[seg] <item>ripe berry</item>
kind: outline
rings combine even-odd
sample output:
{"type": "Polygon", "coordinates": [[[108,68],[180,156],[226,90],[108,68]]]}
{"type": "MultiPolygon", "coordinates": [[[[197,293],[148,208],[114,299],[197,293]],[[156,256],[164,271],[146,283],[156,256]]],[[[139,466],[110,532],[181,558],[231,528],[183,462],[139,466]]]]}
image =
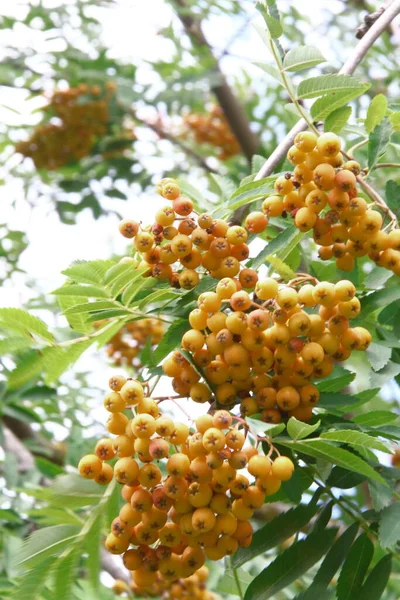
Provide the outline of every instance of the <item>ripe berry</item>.
{"type": "Polygon", "coordinates": [[[329,132],[323,134],[317,138],[317,148],[320,153],[323,157],[332,157],[336,155],[340,152],[341,148],[341,144],[340,140],[336,134],[329,132]]]}
{"type": "Polygon", "coordinates": [[[289,458],[284,456],[281,456],[277,458],[272,462],[271,473],[281,481],[288,481],[291,477],[293,473],[294,469],[294,464],[289,458]]]}
{"type": "Polygon", "coordinates": [[[125,237],[129,239],[135,237],[139,230],[139,225],[140,224],[135,221],[131,220],[123,220],[119,225],[119,230],[121,234],[125,237]]]}
{"type": "Polygon", "coordinates": [[[102,462],[95,454],[90,454],[83,457],[80,461],[78,465],[78,469],[81,476],[90,479],[94,479],[99,476],[102,470],[102,462]]]}

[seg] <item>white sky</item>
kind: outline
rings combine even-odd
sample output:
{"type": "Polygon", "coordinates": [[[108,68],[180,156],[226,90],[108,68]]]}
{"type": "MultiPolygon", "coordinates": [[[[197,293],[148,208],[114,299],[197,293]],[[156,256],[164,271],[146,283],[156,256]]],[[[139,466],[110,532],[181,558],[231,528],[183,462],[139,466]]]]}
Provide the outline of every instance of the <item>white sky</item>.
{"type": "MultiPolygon", "coordinates": [[[[89,210],[80,214],[76,226],[62,225],[54,211],[49,212],[49,205],[45,198],[32,209],[25,203],[23,189],[15,181],[8,188],[11,197],[19,197],[15,210],[7,203],[7,196],[3,202],[1,222],[7,221],[11,227],[26,230],[30,241],[28,249],[21,258],[21,266],[35,282],[35,287],[47,293],[61,283],[60,271],[75,259],[108,258],[112,252],[122,253],[126,244],[117,232],[117,219],[111,215],[94,221],[89,210]]],[[[152,72],[144,61],[161,59],[171,52],[170,42],[157,35],[158,31],[171,21],[171,7],[162,0],[120,0],[112,10],[93,6],[92,11],[101,18],[103,26],[103,41],[111,50],[114,56],[139,63],[138,77],[144,82],[152,82],[152,72]]],[[[21,117],[3,108],[0,113],[0,118],[7,123],[26,122],[35,123],[41,117],[37,113],[30,115],[31,111],[39,105],[40,99],[25,101],[23,92],[2,88],[2,106],[10,106],[21,113],[21,117]]],[[[129,198],[128,202],[113,200],[107,203],[126,217],[136,216],[149,221],[154,210],[156,196],[147,193],[140,200],[128,190],[129,198]]],[[[268,60],[267,51],[250,24],[231,49],[235,54],[247,57],[251,60],[268,60]]],[[[232,25],[231,18],[219,17],[207,26],[206,32],[212,44],[223,49],[240,23],[232,25]]],[[[36,291],[29,292],[23,284],[23,277],[17,277],[8,282],[0,295],[0,305],[23,305],[36,291]]],[[[40,52],[49,48],[38,42],[40,34],[30,33],[22,26],[12,33],[14,44],[18,35],[23,45],[31,45],[40,52]]],[[[257,75],[259,69],[246,61],[228,57],[222,62],[226,74],[237,72],[238,66],[250,69],[257,75]]],[[[26,7],[26,0],[11,4],[6,0],[0,0],[0,15],[20,11],[21,17],[26,7]]],[[[312,19],[314,27],[310,31],[318,31],[318,24],[323,23],[326,3],[321,1],[317,6],[313,3],[312,19]]],[[[318,46],[323,48],[328,59],[335,57],[327,39],[319,37],[318,46]]],[[[308,0],[297,0],[291,4],[300,9],[311,6],[308,0]]],[[[336,11],[341,4],[335,0],[330,3],[330,10],[336,11]]],[[[251,2],[246,2],[251,17],[255,14],[251,2]]],[[[315,43],[315,35],[311,33],[306,43],[315,43]]],[[[48,7],[57,4],[58,0],[48,0],[48,7]]],[[[2,43],[6,44],[8,40],[4,35],[2,43]]],[[[51,40],[50,47],[55,45],[51,40]]]]}

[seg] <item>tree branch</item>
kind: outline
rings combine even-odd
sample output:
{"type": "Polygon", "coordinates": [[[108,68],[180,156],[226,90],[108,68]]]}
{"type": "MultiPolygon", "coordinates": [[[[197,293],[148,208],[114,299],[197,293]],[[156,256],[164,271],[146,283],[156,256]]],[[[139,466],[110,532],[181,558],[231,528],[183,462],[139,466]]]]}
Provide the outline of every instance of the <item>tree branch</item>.
{"type": "MultiPolygon", "coordinates": [[[[58,465],[63,465],[65,461],[65,454],[61,449],[56,447],[48,440],[32,429],[29,424],[10,416],[3,416],[2,420],[15,437],[22,441],[31,440],[38,447],[33,450],[30,453],[35,456],[39,456],[51,461],[58,465]]],[[[11,446],[9,450],[13,450],[11,446]]]]}
{"type": "Polygon", "coordinates": [[[210,173],[216,174],[219,172],[209,165],[203,157],[198,154],[192,149],[176,137],[172,135],[156,124],[151,123],[138,117],[134,110],[124,106],[122,108],[129,113],[132,118],[138,123],[147,127],[156,133],[159,137],[167,140],[179,148],[196,162],[205,170],[210,173]]]}
{"type": "Polygon", "coordinates": [[[116,563],[114,557],[105,550],[105,548],[101,547],[101,566],[103,570],[107,572],[115,579],[123,580],[130,585],[131,581],[128,570],[121,567],[116,563]]]}
{"type": "MultiPolygon", "coordinates": [[[[364,35],[355,48],[352,54],[340,70],[338,74],[345,74],[349,75],[353,73],[371,47],[383,32],[400,12],[400,0],[394,0],[364,35]]],[[[256,176],[255,180],[263,178],[271,174],[286,155],[293,142],[296,135],[307,128],[307,124],[305,120],[301,119],[290,131],[281,142],[267,160],[256,176]]]]}
{"type": "Polygon", "coordinates": [[[251,130],[249,121],[242,105],[234,94],[219,66],[217,58],[214,55],[213,50],[206,38],[203,32],[200,21],[191,14],[186,4],[185,0],[176,0],[177,10],[178,16],[182,23],[187,34],[195,45],[206,48],[215,65],[213,71],[218,77],[219,82],[211,86],[211,89],[215,95],[221,107],[228,122],[240,145],[244,154],[249,162],[259,147],[259,141],[255,133],[251,130]]]}

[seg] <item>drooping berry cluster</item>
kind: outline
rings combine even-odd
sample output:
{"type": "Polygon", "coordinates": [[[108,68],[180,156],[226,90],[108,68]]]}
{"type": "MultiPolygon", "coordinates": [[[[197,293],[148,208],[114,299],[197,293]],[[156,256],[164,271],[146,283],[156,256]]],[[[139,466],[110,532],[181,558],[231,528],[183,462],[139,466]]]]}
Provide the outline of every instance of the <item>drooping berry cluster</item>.
{"type": "Polygon", "coordinates": [[[82,476],[104,484],[109,483],[113,477],[123,486],[121,493],[125,503],[113,522],[105,543],[107,549],[114,554],[123,554],[124,565],[131,572],[135,591],[154,593],[160,581],[174,582],[194,575],[203,565],[206,559],[218,560],[251,543],[252,527],[249,521],[255,510],[263,506],[265,495],[272,495],[280,488],[281,482],[290,479],[295,465],[286,457],[270,458],[259,453],[257,448],[250,445],[245,447],[247,429],[243,427],[240,419],[223,410],[201,416],[196,421],[194,430],[161,414],[156,400],[145,397],[142,385],[137,381],[119,376],[110,379],[111,392],[104,399],[104,406],[111,414],[107,424],[108,431],[119,437],[115,439],[103,438],[97,442],[94,453],[83,457],[78,466],[82,476]],[[135,415],[130,420],[123,411],[131,407],[135,415]],[[109,463],[114,458],[118,459],[112,467],[109,463]]]}
{"type": "Polygon", "coordinates": [[[90,86],[83,84],[63,91],[59,90],[54,92],[47,107],[46,112],[62,121],[58,124],[48,123],[39,126],[27,141],[19,142],[16,146],[16,151],[32,159],[37,169],[45,168],[51,170],[56,169],[89,155],[97,140],[106,134],[109,122],[109,104],[115,92],[116,85],[112,82],[108,82],[104,91],[98,86],[90,86]]]}
{"type": "MultiPolygon", "coordinates": [[[[207,589],[207,582],[209,575],[209,570],[205,564],[192,575],[188,577],[179,579],[172,582],[159,576],[157,578],[152,585],[151,596],[158,596],[172,600],[193,600],[194,597],[197,600],[216,600],[216,596],[207,589]]],[[[122,595],[130,589],[134,592],[142,591],[133,583],[129,588],[128,584],[121,580],[116,580],[112,589],[116,595],[122,595]]]]}
{"type": "MultiPolygon", "coordinates": [[[[180,195],[180,188],[176,181],[167,178],[161,181],[157,189],[164,198],[172,201],[172,206],[168,205],[158,210],[155,215],[155,223],[149,229],[142,229],[140,224],[131,220],[122,221],[119,228],[122,235],[127,238],[133,238],[134,246],[140,257],[139,267],[147,269],[146,274],[160,280],[168,280],[172,286],[190,290],[198,284],[201,275],[206,272],[216,279],[238,276],[238,284],[247,288],[253,288],[258,278],[255,270],[243,268],[242,262],[249,258],[249,248],[247,244],[249,233],[258,233],[264,230],[268,222],[267,217],[261,212],[252,212],[246,219],[244,226],[230,225],[222,219],[214,219],[211,215],[204,213],[199,215],[193,211],[193,201],[180,195]]],[[[134,260],[127,257],[121,260],[134,260]]]]}
{"type": "Polygon", "coordinates": [[[278,286],[276,279],[268,278],[257,282],[255,289],[255,300],[244,290],[238,291],[234,279],[224,278],[217,284],[215,292],[203,292],[198,299],[198,307],[189,314],[191,329],[182,336],[182,349],[190,354],[194,366],[178,351],[173,352],[163,363],[164,374],[173,378],[172,385],[177,394],[200,403],[216,400],[218,405],[231,408],[240,398],[242,415],[251,415],[260,412],[262,420],[278,424],[285,416],[294,416],[298,419],[306,421],[312,417],[312,409],[319,401],[319,390],[312,382],[326,377],[333,371],[335,361],[343,361],[350,357],[352,350],[366,350],[371,342],[371,334],[362,327],[350,327],[350,320],[360,314],[360,302],[355,296],[355,286],[349,281],[343,280],[335,284],[324,282],[303,285],[297,290],[289,285],[278,286]]]}
{"type": "Polygon", "coordinates": [[[164,333],[164,328],[161,322],[155,318],[146,318],[126,323],[109,341],[106,347],[108,355],[116,366],[132,366],[137,369],[141,367],[140,358],[140,353],[149,339],[152,348],[159,343],[164,333]]]}
{"type": "Polygon", "coordinates": [[[206,143],[213,146],[217,149],[219,160],[226,160],[240,152],[240,146],[226,119],[222,110],[219,106],[213,105],[208,113],[191,113],[185,116],[183,120],[186,131],[193,136],[196,143],[201,144],[206,143]]]}
{"type": "Polygon", "coordinates": [[[357,177],[361,172],[360,164],[353,160],[345,162],[341,150],[341,142],[337,135],[328,132],[318,137],[313,132],[302,132],[297,135],[287,155],[288,160],[295,166],[293,173],[288,173],[277,178],[275,185],[276,194],[270,196],[263,201],[262,210],[269,217],[274,217],[289,213],[294,220],[295,226],[302,232],[312,231],[314,240],[319,247],[319,255],[322,260],[335,259],[337,267],[345,271],[352,271],[356,257],[368,256],[379,266],[387,268],[400,276],[400,232],[393,221],[384,227],[385,209],[368,202],[357,193],[357,177]]]}

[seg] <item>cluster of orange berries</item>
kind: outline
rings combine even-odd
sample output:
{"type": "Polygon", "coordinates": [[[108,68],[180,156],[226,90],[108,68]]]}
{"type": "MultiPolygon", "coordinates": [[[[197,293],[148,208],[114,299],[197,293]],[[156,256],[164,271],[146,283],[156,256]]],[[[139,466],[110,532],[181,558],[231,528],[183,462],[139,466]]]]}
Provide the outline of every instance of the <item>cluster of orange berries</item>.
{"type": "Polygon", "coordinates": [[[180,351],[175,351],[163,361],[164,374],[173,378],[172,385],[178,396],[189,397],[197,403],[216,401],[218,406],[231,407],[240,401],[242,416],[260,413],[263,421],[277,424],[287,415],[307,422],[312,416],[312,409],[319,402],[320,392],[311,381],[329,376],[334,367],[334,361],[343,361],[349,358],[353,350],[366,350],[371,342],[371,333],[362,327],[350,327],[350,320],[360,314],[360,303],[355,294],[355,286],[349,281],[343,280],[335,284],[324,282],[303,285],[297,290],[289,285],[278,286],[276,279],[268,278],[258,281],[255,287],[254,299],[244,290],[237,291],[234,279],[224,278],[216,285],[216,291],[202,293],[198,299],[198,307],[189,313],[189,321],[192,328],[182,336],[182,349],[191,354],[191,363],[180,351]]]}
{"type": "Polygon", "coordinates": [[[341,151],[341,141],[336,134],[327,132],[318,137],[313,132],[302,132],[297,135],[287,155],[288,160],[295,166],[294,171],[278,177],[275,183],[275,193],[264,200],[262,210],[269,217],[275,217],[289,213],[294,220],[295,226],[302,232],[312,231],[314,240],[319,247],[319,255],[322,260],[335,259],[337,267],[345,271],[352,271],[356,257],[368,256],[379,266],[387,268],[400,276],[400,229],[394,229],[394,223],[389,224],[390,231],[383,230],[384,216],[357,193],[357,176],[362,172],[359,163],[353,160],[345,162],[341,151]]]}
{"type": "Polygon", "coordinates": [[[58,124],[47,123],[38,127],[27,141],[21,142],[16,145],[16,151],[32,159],[37,169],[45,168],[51,170],[57,169],[71,162],[75,162],[89,155],[96,141],[107,132],[109,121],[109,103],[115,91],[115,86],[114,82],[107,82],[105,92],[98,86],[90,86],[82,84],[75,88],[54,92],[47,107],[47,111],[62,121],[58,124]]]}
{"type": "Polygon", "coordinates": [[[208,213],[199,214],[193,213],[193,202],[188,198],[181,196],[179,186],[175,180],[168,178],[161,181],[157,188],[161,196],[172,202],[172,206],[168,205],[158,210],[155,215],[155,224],[144,230],[138,222],[126,219],[120,223],[119,230],[124,237],[133,239],[134,246],[141,258],[140,262],[128,256],[121,261],[134,262],[138,267],[147,269],[145,275],[152,276],[160,280],[168,280],[173,287],[180,287],[188,290],[194,288],[199,282],[201,274],[207,272],[216,279],[238,276],[237,283],[238,287],[253,288],[258,280],[257,274],[253,269],[243,268],[242,262],[249,258],[249,248],[247,244],[249,234],[258,233],[264,230],[268,222],[267,217],[261,212],[253,212],[248,215],[243,226],[231,225],[221,219],[215,219],[208,213]]]}
{"type": "Polygon", "coordinates": [[[122,487],[121,493],[125,503],[111,525],[111,530],[106,539],[105,546],[112,554],[122,554],[125,567],[131,572],[134,592],[157,594],[160,581],[174,582],[198,574],[206,559],[217,560],[232,554],[240,547],[248,547],[252,538],[252,527],[249,521],[255,511],[264,504],[265,495],[270,495],[279,490],[282,482],[291,478],[295,466],[289,458],[280,455],[274,459],[259,453],[256,447],[249,445],[245,447],[246,431],[238,417],[234,417],[226,410],[200,416],[195,422],[195,432],[186,425],[161,414],[157,401],[145,396],[143,387],[138,381],[115,375],[109,382],[111,391],[104,400],[104,406],[111,413],[106,427],[117,439],[103,438],[97,442],[94,453],[84,456],[79,463],[80,475],[106,485],[114,478],[122,487]],[[134,415],[130,420],[123,411],[130,407],[134,415]],[[113,467],[108,463],[117,457],[113,467]]]}
{"type": "Polygon", "coordinates": [[[217,149],[220,160],[226,160],[240,152],[240,146],[237,139],[224,115],[222,110],[218,105],[213,105],[208,113],[191,113],[185,116],[183,120],[184,125],[188,131],[193,135],[195,141],[199,144],[206,143],[212,145],[217,149]]]}
{"type": "MultiPolygon", "coordinates": [[[[209,570],[205,564],[192,575],[188,577],[179,579],[172,582],[159,576],[152,585],[152,595],[159,596],[169,600],[216,600],[216,596],[207,589],[207,582],[209,575],[209,570]]],[[[123,580],[116,580],[112,588],[116,595],[121,595],[129,590],[129,586],[123,580]]]]}
{"type": "Polygon", "coordinates": [[[159,343],[164,333],[164,328],[160,320],[153,318],[146,318],[126,323],[109,341],[106,347],[108,355],[116,366],[127,365],[137,368],[141,367],[139,356],[142,350],[145,346],[148,339],[152,347],[159,343]]]}

